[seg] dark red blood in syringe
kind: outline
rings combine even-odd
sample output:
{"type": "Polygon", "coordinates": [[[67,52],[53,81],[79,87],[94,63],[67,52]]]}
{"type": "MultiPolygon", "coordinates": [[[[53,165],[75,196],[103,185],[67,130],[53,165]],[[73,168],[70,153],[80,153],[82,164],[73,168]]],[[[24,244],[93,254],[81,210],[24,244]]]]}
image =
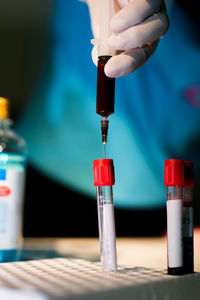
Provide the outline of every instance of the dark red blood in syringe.
{"type": "Polygon", "coordinates": [[[110,78],[105,75],[104,70],[105,65],[110,58],[110,56],[102,56],[100,57],[99,58],[98,64],[97,85],[97,96],[96,109],[96,113],[104,117],[108,117],[110,115],[114,113],[114,108],[115,88],[115,80],[114,78],[110,78]]]}

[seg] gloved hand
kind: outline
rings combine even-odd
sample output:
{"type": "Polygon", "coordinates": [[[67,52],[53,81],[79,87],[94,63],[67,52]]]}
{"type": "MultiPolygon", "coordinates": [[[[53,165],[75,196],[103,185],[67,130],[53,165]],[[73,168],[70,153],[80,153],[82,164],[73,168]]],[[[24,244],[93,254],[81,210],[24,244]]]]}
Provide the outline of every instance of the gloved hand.
{"type": "MultiPolygon", "coordinates": [[[[144,64],[153,53],[157,47],[159,39],[167,32],[169,24],[164,0],[114,0],[115,10],[115,14],[110,23],[112,34],[109,39],[109,43],[112,48],[116,50],[121,50],[121,53],[112,57],[107,63],[105,67],[105,72],[108,77],[120,77],[131,73],[144,64]]],[[[97,2],[102,0],[85,0],[89,7],[94,38],[98,40],[98,28],[99,12],[97,2]]],[[[96,65],[98,60],[97,45],[93,46],[92,56],[93,60],[96,65]]]]}

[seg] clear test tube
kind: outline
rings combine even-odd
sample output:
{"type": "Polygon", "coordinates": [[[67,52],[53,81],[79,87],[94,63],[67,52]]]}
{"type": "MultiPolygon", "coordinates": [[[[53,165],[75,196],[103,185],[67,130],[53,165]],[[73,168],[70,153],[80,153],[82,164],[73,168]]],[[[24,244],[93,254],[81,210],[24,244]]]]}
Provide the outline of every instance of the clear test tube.
{"type": "Polygon", "coordinates": [[[194,271],[194,255],[193,236],[193,232],[194,228],[193,223],[193,198],[194,176],[194,172],[193,163],[190,161],[184,161],[185,167],[185,180],[183,192],[183,246],[184,248],[183,253],[184,269],[184,273],[193,273],[194,271]]]}
{"type": "Polygon", "coordinates": [[[184,160],[178,159],[170,159],[165,161],[164,177],[165,185],[167,188],[167,244],[168,250],[168,275],[180,275],[184,274],[183,261],[183,230],[182,226],[183,206],[183,197],[184,175],[184,160]]]}
{"type": "Polygon", "coordinates": [[[94,161],[93,169],[94,177],[94,184],[97,189],[97,197],[98,219],[99,231],[100,247],[100,251],[103,268],[112,271],[117,271],[116,244],[115,221],[114,215],[113,196],[113,192],[112,187],[115,182],[113,159],[101,159],[94,161]]]}

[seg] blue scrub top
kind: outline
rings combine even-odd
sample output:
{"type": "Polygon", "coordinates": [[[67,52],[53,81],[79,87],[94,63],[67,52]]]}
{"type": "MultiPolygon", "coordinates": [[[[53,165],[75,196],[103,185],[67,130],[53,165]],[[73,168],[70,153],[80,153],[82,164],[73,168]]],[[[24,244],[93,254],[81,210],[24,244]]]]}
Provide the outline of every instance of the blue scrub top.
{"type": "MultiPolygon", "coordinates": [[[[116,97],[115,114],[110,117],[110,124],[107,148],[107,157],[114,159],[116,178],[116,184],[114,190],[114,200],[117,207],[140,209],[164,207],[166,199],[166,193],[163,176],[164,160],[170,158],[180,158],[193,160],[198,170],[200,166],[200,57],[199,48],[192,40],[188,31],[189,21],[182,11],[174,5],[170,13],[171,22],[169,31],[166,36],[162,39],[156,52],[146,64],[131,75],[116,80],[116,97]]],[[[87,6],[77,1],[55,0],[55,13],[52,26],[52,43],[49,47],[49,54],[46,61],[45,67],[41,72],[37,87],[32,95],[31,102],[18,125],[18,130],[28,142],[30,162],[46,174],[65,185],[95,198],[95,190],[93,183],[92,165],[94,159],[103,158],[103,147],[101,143],[100,118],[96,113],[96,68],[91,61],[91,48],[90,41],[92,37],[90,22],[87,6]]]]}

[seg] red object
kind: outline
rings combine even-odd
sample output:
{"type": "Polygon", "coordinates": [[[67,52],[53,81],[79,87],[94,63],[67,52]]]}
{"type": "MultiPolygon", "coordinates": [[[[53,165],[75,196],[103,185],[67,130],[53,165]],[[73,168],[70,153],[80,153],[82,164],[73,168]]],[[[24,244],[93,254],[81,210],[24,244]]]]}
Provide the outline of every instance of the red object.
{"type": "Polygon", "coordinates": [[[194,187],[194,171],[193,162],[191,161],[184,161],[185,169],[185,173],[184,177],[185,177],[184,187],[194,187]]]}
{"type": "Polygon", "coordinates": [[[10,189],[6,186],[0,186],[0,197],[4,197],[9,195],[10,193],[10,189]]]}
{"type": "Polygon", "coordinates": [[[182,187],[184,186],[184,170],[185,166],[184,164],[184,160],[180,159],[170,159],[165,161],[164,174],[164,182],[165,186],[169,186],[182,187]]]}
{"type": "Polygon", "coordinates": [[[94,187],[95,186],[110,186],[115,184],[115,178],[113,160],[111,159],[100,159],[98,160],[94,160],[93,165],[94,187]]]}

